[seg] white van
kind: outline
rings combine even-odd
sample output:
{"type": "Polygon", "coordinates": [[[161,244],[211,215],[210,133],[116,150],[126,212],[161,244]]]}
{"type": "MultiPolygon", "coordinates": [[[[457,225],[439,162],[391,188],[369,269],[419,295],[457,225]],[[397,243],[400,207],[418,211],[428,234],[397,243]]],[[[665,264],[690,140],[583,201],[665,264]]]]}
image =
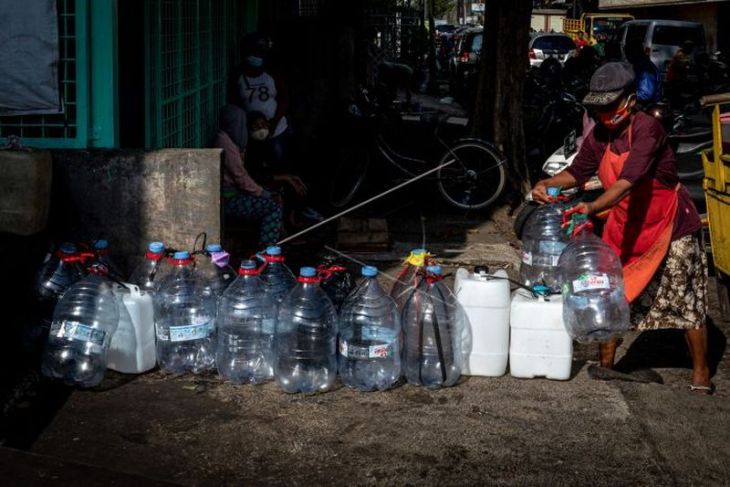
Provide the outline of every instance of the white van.
{"type": "Polygon", "coordinates": [[[663,75],[674,54],[682,45],[686,41],[692,41],[695,47],[694,54],[706,51],[704,28],[702,24],[698,22],[663,20],[633,20],[624,23],[617,34],[622,50],[628,41],[641,40],[652,61],[663,75]]]}

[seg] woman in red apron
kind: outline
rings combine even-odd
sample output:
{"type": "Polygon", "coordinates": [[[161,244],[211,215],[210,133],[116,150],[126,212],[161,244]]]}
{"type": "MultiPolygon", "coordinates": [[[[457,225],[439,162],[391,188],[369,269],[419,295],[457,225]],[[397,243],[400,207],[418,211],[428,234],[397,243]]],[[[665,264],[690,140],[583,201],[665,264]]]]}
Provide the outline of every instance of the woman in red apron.
{"type": "MultiPolygon", "coordinates": [[[[590,82],[590,91],[583,103],[595,112],[598,124],[586,137],[574,162],[567,170],[549,179],[538,182],[532,190],[533,200],[540,202],[549,202],[546,187],[568,188],[581,184],[597,172],[605,191],[595,202],[579,204],[579,210],[588,215],[610,210],[602,237],[619,256],[623,264],[627,300],[631,303],[632,321],[637,330],[673,328],[686,330],[686,336],[693,363],[691,390],[711,394],[712,388],[706,357],[707,333],[705,322],[707,307],[707,270],[706,257],[699,243],[700,219],[687,191],[679,182],[674,155],[661,124],[649,115],[635,111],[635,82],[632,67],[625,63],[607,63],[596,71],[590,82]]],[[[615,340],[600,345],[601,366],[613,368],[617,344],[615,340]]]]}

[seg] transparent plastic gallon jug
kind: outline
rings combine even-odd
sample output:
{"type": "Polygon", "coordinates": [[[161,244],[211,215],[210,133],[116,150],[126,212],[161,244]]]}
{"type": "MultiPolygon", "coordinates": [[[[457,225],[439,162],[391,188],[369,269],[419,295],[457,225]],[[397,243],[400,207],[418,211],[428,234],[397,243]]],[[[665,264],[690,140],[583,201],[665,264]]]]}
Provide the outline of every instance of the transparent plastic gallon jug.
{"type": "Polygon", "coordinates": [[[276,327],[276,346],[275,375],[278,383],[285,392],[292,393],[299,392],[310,393],[327,391],[334,386],[337,373],[336,343],[337,339],[337,315],[333,305],[320,286],[315,268],[310,267],[302,267],[297,285],[287,296],[281,304],[276,327]]]}
{"type": "Polygon", "coordinates": [[[476,267],[472,273],[462,267],[456,271],[454,289],[459,307],[457,311],[457,319],[463,319],[462,353],[464,357],[462,374],[466,375],[485,376],[500,376],[505,374],[509,355],[510,317],[510,286],[507,273],[503,270],[498,270],[491,275],[486,267],[476,267]]]}
{"type": "Polygon", "coordinates": [[[73,285],[66,291],[56,307],[50,332],[42,360],[42,373],[46,376],[68,384],[84,387],[93,387],[101,382],[105,374],[109,347],[119,319],[118,305],[109,282],[105,277],[91,274],[73,285]]]}
{"type": "Polygon", "coordinates": [[[236,271],[229,265],[230,255],[224,250],[220,244],[210,244],[206,246],[204,254],[196,256],[196,270],[207,283],[216,297],[220,296],[233,281],[236,277],[236,271]]]}
{"type": "Polygon", "coordinates": [[[259,276],[255,260],[246,260],[241,263],[238,276],[219,299],[217,319],[218,327],[218,338],[216,362],[219,375],[225,379],[237,384],[246,383],[259,383],[273,379],[274,349],[274,338],[276,319],[276,306],[273,300],[265,291],[264,285],[259,276]]]}
{"type": "Polygon", "coordinates": [[[383,290],[376,278],[378,271],[375,267],[365,266],[361,271],[363,280],[344,302],[340,313],[338,359],[340,378],[346,386],[362,391],[383,390],[391,388],[401,376],[401,330],[399,313],[394,301],[383,290]]]}
{"type": "Polygon", "coordinates": [[[49,302],[54,306],[63,292],[85,275],[80,264],[82,259],[77,253],[77,249],[75,245],[71,243],[64,243],[59,246],[57,251],[49,254],[38,272],[36,288],[36,295],[41,302],[49,302]]]}
{"type": "Polygon", "coordinates": [[[114,286],[113,291],[117,299],[119,314],[119,322],[111,341],[108,357],[108,368],[125,374],[139,374],[152,369],[156,363],[155,334],[154,313],[152,295],[148,292],[142,290],[136,285],[128,284],[114,286]]]}
{"type": "Polygon", "coordinates": [[[564,208],[560,202],[555,204],[546,204],[539,207],[531,214],[526,223],[522,242],[523,246],[522,257],[522,263],[520,269],[520,281],[527,286],[533,286],[539,284],[544,284],[554,292],[561,292],[561,276],[558,265],[559,258],[568,240],[561,228],[564,208]]]}
{"type": "Polygon", "coordinates": [[[264,262],[264,266],[259,277],[264,281],[267,293],[272,297],[277,304],[281,303],[282,301],[294,287],[297,281],[291,270],[285,265],[285,258],[282,254],[281,248],[277,246],[270,246],[259,256],[264,262]]]}
{"type": "Polygon", "coordinates": [[[431,260],[430,254],[424,249],[413,249],[405,261],[390,291],[390,295],[394,300],[401,311],[403,310],[403,306],[413,290],[418,284],[419,280],[424,268],[431,260]]]}
{"type": "Polygon", "coordinates": [[[566,247],[560,259],[560,266],[563,283],[562,293],[563,297],[563,316],[566,329],[573,338],[581,342],[604,341],[622,334],[630,328],[629,306],[624,296],[623,271],[621,262],[609,245],[593,234],[589,227],[579,233],[566,247]]]}
{"type": "Polygon", "coordinates": [[[403,314],[403,324],[405,339],[405,374],[409,383],[434,388],[450,386],[456,383],[460,376],[462,355],[461,348],[462,331],[455,319],[455,298],[443,282],[442,270],[440,266],[428,266],[416,289],[411,292],[406,302],[403,314]]]}
{"type": "Polygon", "coordinates": [[[157,283],[161,282],[169,271],[169,265],[166,261],[165,256],[165,245],[161,242],[150,242],[144,261],[137,266],[130,276],[129,282],[138,286],[142,290],[148,292],[154,292],[157,283]]]}
{"type": "Polygon", "coordinates": [[[110,251],[109,241],[102,239],[93,241],[93,249],[94,257],[90,260],[89,265],[100,265],[107,269],[109,276],[117,280],[121,280],[124,278],[119,268],[112,260],[109,255],[110,251]]]}
{"type": "Polygon", "coordinates": [[[188,372],[199,373],[215,367],[216,339],[215,319],[216,315],[216,300],[207,283],[203,282],[194,270],[193,260],[187,251],[175,252],[172,263],[174,267],[171,273],[161,284],[155,300],[156,344],[157,362],[161,370],[176,373],[188,372]]]}

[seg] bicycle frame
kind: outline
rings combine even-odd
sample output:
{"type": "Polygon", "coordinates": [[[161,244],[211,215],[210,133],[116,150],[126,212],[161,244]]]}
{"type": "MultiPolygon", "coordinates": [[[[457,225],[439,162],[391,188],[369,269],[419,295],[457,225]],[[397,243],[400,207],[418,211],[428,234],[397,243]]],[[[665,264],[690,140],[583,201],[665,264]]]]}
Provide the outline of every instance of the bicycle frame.
{"type": "MultiPolygon", "coordinates": [[[[443,146],[445,150],[440,157],[432,161],[416,158],[401,154],[396,150],[392,148],[381,131],[377,130],[374,138],[374,142],[379,154],[389,163],[396,168],[409,177],[414,177],[419,174],[412,171],[405,167],[403,163],[407,163],[416,164],[423,167],[419,173],[431,167],[435,166],[443,155],[449,152],[456,158],[456,162],[464,166],[459,159],[451,150],[450,146],[439,134],[439,128],[437,125],[432,132],[439,144],[443,146]]],[[[442,179],[436,176],[431,176],[424,179],[435,181],[442,179]]],[[[480,140],[478,139],[469,139],[461,138],[456,141],[469,140],[480,140]]]]}

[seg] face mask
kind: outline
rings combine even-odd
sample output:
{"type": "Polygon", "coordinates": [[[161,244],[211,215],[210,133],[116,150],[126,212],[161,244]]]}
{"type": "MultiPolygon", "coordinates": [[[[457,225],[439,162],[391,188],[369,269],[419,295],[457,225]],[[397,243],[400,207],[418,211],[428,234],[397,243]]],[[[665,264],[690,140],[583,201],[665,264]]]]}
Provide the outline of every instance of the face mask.
{"type": "Polygon", "coordinates": [[[607,112],[600,112],[596,115],[599,121],[605,128],[612,130],[618,127],[630,116],[632,107],[633,107],[634,95],[630,95],[617,111],[607,112]]]}
{"type": "Polygon", "coordinates": [[[252,67],[262,67],[264,62],[263,58],[255,56],[249,56],[245,59],[247,59],[247,63],[252,67]]]}
{"type": "Polygon", "coordinates": [[[263,141],[267,139],[269,135],[269,130],[266,128],[260,128],[262,129],[258,129],[251,132],[251,136],[253,140],[259,141],[263,141]]]}

